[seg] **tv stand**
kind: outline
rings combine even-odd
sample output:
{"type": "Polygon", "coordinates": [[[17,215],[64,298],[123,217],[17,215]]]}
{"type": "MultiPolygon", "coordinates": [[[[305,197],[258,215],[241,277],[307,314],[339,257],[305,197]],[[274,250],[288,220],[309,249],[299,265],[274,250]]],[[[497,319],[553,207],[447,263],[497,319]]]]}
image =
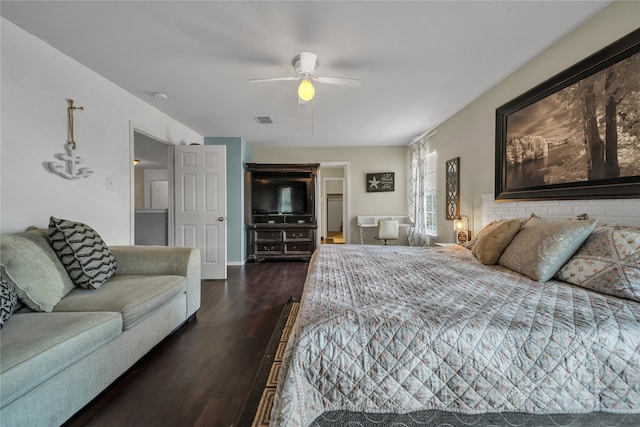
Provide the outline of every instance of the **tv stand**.
{"type": "Polygon", "coordinates": [[[309,260],[315,250],[317,223],[315,208],[316,176],[319,164],[267,164],[247,163],[245,174],[245,215],[248,262],[275,260],[309,260]],[[292,195],[295,200],[296,212],[272,212],[273,206],[263,206],[263,204],[276,203],[273,199],[278,196],[269,193],[276,192],[281,188],[288,188],[290,183],[297,193],[292,195]]]}

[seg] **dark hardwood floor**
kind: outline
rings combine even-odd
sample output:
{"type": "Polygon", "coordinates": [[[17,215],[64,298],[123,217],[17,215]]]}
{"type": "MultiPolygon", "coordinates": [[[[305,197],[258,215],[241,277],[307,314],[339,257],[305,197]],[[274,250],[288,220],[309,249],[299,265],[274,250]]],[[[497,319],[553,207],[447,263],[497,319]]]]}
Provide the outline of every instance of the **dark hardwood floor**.
{"type": "Polygon", "coordinates": [[[232,426],[238,417],[283,306],[292,297],[299,299],[302,293],[308,262],[272,262],[229,267],[227,281],[207,280],[202,281],[202,305],[196,317],[162,342],[102,394],[65,424],[70,427],[83,426],[232,426]]]}

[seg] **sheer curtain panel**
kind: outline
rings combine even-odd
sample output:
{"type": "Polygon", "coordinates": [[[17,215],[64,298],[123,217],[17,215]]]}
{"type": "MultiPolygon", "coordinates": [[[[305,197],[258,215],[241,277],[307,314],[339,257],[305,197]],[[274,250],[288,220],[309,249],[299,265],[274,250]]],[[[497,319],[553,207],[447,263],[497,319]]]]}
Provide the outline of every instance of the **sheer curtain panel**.
{"type": "Polygon", "coordinates": [[[411,246],[427,246],[431,238],[435,238],[437,234],[436,191],[436,178],[437,158],[435,152],[428,153],[427,140],[421,140],[414,143],[409,147],[410,169],[408,203],[409,215],[416,225],[408,232],[408,241],[411,246]]]}

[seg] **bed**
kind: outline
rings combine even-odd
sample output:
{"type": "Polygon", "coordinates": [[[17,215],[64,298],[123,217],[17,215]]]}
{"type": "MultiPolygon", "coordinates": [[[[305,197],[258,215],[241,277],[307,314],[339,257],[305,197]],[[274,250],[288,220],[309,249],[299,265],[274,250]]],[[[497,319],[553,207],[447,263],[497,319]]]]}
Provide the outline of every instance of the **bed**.
{"type": "MultiPolygon", "coordinates": [[[[332,417],[367,420],[374,425],[391,425],[383,418],[396,413],[403,424],[444,415],[449,424],[469,423],[461,418],[500,414],[503,421],[511,415],[548,417],[611,416],[619,424],[637,425],[640,421],[640,302],[555,279],[535,280],[502,265],[485,265],[468,249],[461,246],[420,248],[364,245],[323,245],[312,257],[297,320],[285,352],[272,412],[271,425],[278,427],[342,424],[332,417]],[[452,414],[459,423],[449,421],[452,414]]],[[[640,252],[626,260],[632,284],[640,286],[640,252]]],[[[588,236],[571,251],[574,257],[589,241],[588,236]]],[[[637,241],[627,238],[636,248],[640,242],[640,229],[637,241]]],[[[519,233],[507,245],[507,249],[518,239],[519,233]]],[[[488,419],[488,425],[500,425],[488,419]]]]}

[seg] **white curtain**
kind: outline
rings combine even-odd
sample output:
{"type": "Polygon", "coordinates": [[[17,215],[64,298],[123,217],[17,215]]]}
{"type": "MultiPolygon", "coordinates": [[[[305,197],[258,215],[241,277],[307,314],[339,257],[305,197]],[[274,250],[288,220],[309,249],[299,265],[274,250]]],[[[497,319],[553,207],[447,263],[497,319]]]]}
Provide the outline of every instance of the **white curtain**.
{"type": "Polygon", "coordinates": [[[436,223],[436,152],[428,153],[426,138],[412,144],[409,148],[409,164],[410,169],[408,203],[409,215],[416,225],[409,230],[408,238],[410,246],[425,246],[429,245],[430,237],[437,236],[436,223]]]}

